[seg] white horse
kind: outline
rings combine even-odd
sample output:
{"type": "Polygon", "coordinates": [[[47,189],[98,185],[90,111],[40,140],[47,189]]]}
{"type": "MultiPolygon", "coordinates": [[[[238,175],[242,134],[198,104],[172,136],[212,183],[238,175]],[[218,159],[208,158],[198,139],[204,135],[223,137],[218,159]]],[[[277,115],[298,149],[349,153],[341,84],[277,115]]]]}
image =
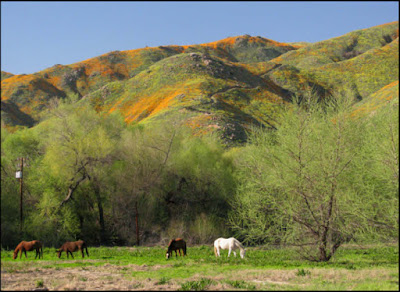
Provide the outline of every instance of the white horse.
{"type": "Polygon", "coordinates": [[[225,238],[219,238],[214,241],[214,251],[216,256],[220,256],[220,249],[229,249],[228,256],[229,257],[232,251],[233,251],[235,258],[237,253],[233,250],[239,248],[240,250],[240,258],[244,258],[246,251],[241,243],[236,239],[232,237],[227,239],[225,238]]]}

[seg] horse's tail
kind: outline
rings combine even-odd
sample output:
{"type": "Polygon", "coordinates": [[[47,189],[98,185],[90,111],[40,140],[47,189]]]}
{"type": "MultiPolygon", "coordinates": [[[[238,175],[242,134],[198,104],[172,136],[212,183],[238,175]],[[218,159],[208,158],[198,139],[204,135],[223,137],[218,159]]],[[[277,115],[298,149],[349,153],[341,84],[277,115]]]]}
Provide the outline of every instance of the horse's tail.
{"type": "Polygon", "coordinates": [[[88,250],[86,245],[85,244],[85,248],[87,256],[89,256],[88,250]]]}
{"type": "Polygon", "coordinates": [[[188,255],[187,254],[187,248],[185,247],[187,247],[185,242],[183,249],[184,256],[188,255]]]}

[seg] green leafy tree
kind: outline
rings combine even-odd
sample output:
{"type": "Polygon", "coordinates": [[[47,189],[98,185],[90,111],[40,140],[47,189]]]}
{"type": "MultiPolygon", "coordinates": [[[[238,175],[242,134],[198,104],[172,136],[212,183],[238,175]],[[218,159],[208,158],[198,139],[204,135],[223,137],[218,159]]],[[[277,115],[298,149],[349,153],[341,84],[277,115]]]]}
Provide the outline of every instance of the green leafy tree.
{"type": "Polygon", "coordinates": [[[359,199],[363,201],[364,208],[368,209],[368,213],[361,212],[357,214],[358,220],[368,226],[370,229],[365,240],[371,241],[372,239],[388,241],[398,237],[399,223],[398,201],[399,199],[399,122],[398,97],[395,97],[377,110],[372,112],[367,118],[368,124],[363,134],[364,138],[363,146],[360,150],[360,154],[363,158],[359,160],[356,166],[356,173],[358,174],[357,185],[362,195],[359,199]]]}
{"type": "MultiPolygon", "coordinates": [[[[100,241],[104,240],[105,224],[104,225],[103,202],[104,196],[101,191],[103,185],[99,183],[104,175],[103,168],[111,163],[113,150],[118,139],[118,133],[122,128],[121,122],[113,117],[102,117],[89,107],[71,103],[61,103],[58,107],[51,111],[50,117],[39,124],[37,131],[41,134],[44,154],[41,163],[41,169],[36,174],[36,180],[33,184],[40,195],[41,201],[38,205],[38,210],[44,221],[51,222],[50,218],[54,219],[52,224],[49,223],[49,230],[57,231],[58,235],[53,242],[61,238],[73,238],[79,234],[78,230],[82,230],[85,222],[93,221],[95,211],[92,206],[96,203],[99,221],[100,241]],[[88,185],[92,186],[88,192],[88,185]],[[71,228],[74,224],[78,228],[71,228]],[[72,223],[67,223],[68,219],[72,223]]],[[[37,219],[31,228],[40,224],[37,219]]]]}
{"type": "Polygon", "coordinates": [[[15,173],[19,168],[20,162],[16,159],[24,157],[24,169],[23,174],[24,178],[23,187],[23,199],[22,203],[23,209],[23,220],[24,222],[33,208],[36,200],[29,183],[31,175],[35,171],[37,162],[39,160],[41,153],[39,145],[39,139],[35,132],[30,129],[24,128],[12,133],[6,129],[2,129],[1,142],[1,211],[2,245],[11,246],[15,245],[23,238],[28,239],[26,232],[25,224],[20,225],[20,181],[15,177],[15,173]],[[27,160],[29,163],[29,168],[25,163],[27,160]],[[22,232],[19,232],[22,226],[22,232]]]}
{"type": "Polygon", "coordinates": [[[194,137],[190,135],[185,135],[185,138],[181,139],[171,157],[171,163],[164,175],[164,182],[162,186],[164,196],[163,200],[167,206],[170,220],[171,234],[178,235],[174,227],[178,222],[184,222],[180,231],[186,238],[190,238],[193,243],[209,243],[213,237],[226,233],[225,219],[229,208],[228,201],[234,192],[236,184],[233,176],[234,168],[233,162],[231,158],[227,153],[220,140],[214,135],[198,137],[194,137]]]}
{"type": "Polygon", "coordinates": [[[117,158],[112,175],[114,179],[115,191],[113,198],[113,219],[114,225],[120,237],[125,239],[129,243],[135,242],[140,246],[140,239],[145,231],[151,230],[151,224],[154,219],[152,210],[152,206],[157,201],[157,197],[154,195],[161,182],[161,176],[168,162],[174,144],[177,131],[175,127],[167,126],[141,127],[133,125],[127,130],[123,132],[120,143],[118,147],[117,158]]]}
{"type": "MultiPolygon", "coordinates": [[[[313,261],[329,261],[340,246],[357,235],[370,230],[370,224],[364,220],[360,220],[360,214],[367,218],[373,216],[365,201],[362,182],[366,169],[358,167],[365,157],[361,154],[366,126],[365,120],[350,118],[352,101],[340,96],[321,102],[309,95],[302,102],[295,100],[291,109],[284,114],[277,131],[257,133],[252,136],[253,144],[245,150],[239,166],[241,182],[234,202],[230,220],[232,227],[249,241],[265,240],[269,237],[298,245],[303,256],[313,261]]],[[[374,206],[383,212],[381,203],[374,206]]]]}

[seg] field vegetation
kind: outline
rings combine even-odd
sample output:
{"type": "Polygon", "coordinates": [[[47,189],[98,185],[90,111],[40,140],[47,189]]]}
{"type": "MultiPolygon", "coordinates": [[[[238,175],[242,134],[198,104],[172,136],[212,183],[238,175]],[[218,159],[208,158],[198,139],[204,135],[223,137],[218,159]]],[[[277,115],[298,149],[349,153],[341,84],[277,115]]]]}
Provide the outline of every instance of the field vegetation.
{"type": "Polygon", "coordinates": [[[283,247],[261,246],[248,248],[244,259],[227,256],[227,251],[222,251],[222,258],[215,258],[211,245],[188,246],[188,254],[185,258],[173,256],[169,261],[165,259],[166,247],[159,246],[147,247],[89,247],[90,257],[81,258],[80,253],[75,253],[75,259],[66,259],[64,254],[59,260],[53,248],[44,248],[44,260],[34,260],[28,252],[28,259],[13,260],[11,251],[1,251],[2,267],[2,289],[13,290],[21,289],[25,290],[41,286],[51,289],[66,290],[112,289],[125,290],[204,290],[398,290],[398,246],[391,244],[384,245],[349,245],[342,248],[331,262],[311,262],[300,259],[294,247],[283,247]]]}

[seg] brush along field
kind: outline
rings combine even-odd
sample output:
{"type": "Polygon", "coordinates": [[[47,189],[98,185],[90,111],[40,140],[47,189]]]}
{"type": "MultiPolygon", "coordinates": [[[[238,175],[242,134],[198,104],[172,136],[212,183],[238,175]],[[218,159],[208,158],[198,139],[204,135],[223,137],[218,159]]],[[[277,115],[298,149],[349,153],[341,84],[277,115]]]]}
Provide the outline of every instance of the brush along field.
{"type": "Polygon", "coordinates": [[[246,257],[241,259],[238,252],[236,257],[227,258],[227,250],[222,250],[221,258],[215,259],[212,246],[188,246],[187,257],[173,257],[167,261],[165,257],[166,247],[88,247],[90,257],[82,258],[80,252],[74,252],[74,258],[67,259],[64,252],[59,260],[54,248],[44,248],[44,259],[34,260],[35,252],[27,252],[28,258],[12,259],[12,251],[1,250],[1,290],[163,290],[308,290],[399,290],[399,264],[398,243],[389,245],[347,245],[340,248],[329,263],[315,263],[301,260],[293,248],[252,247],[247,248],[246,257]]]}

